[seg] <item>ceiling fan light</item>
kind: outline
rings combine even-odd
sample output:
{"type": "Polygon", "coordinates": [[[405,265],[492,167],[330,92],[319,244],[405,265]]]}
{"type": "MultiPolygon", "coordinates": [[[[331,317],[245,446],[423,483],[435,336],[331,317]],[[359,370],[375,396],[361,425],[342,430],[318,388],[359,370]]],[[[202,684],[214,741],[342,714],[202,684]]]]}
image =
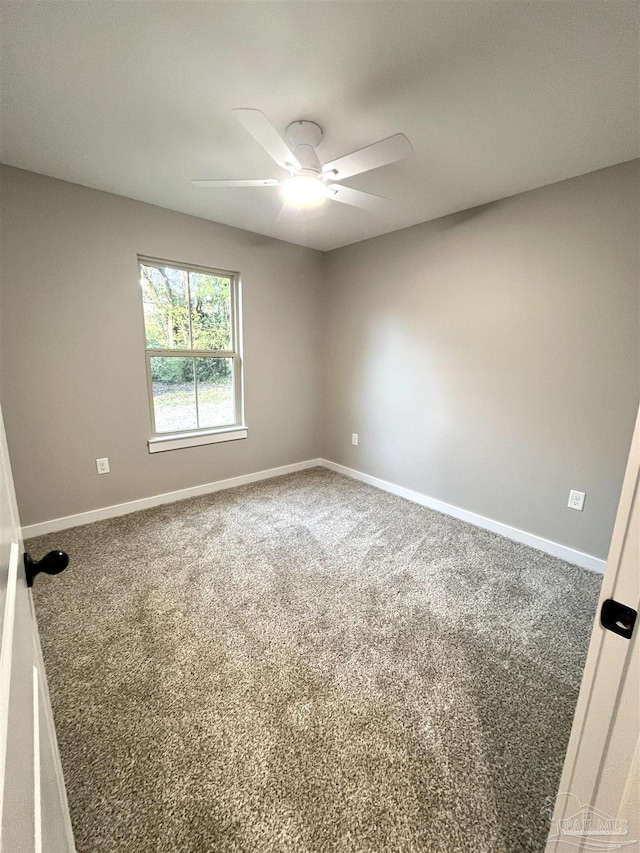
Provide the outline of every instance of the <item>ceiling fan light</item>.
{"type": "Polygon", "coordinates": [[[311,207],[319,204],[326,199],[328,194],[326,186],[318,178],[307,175],[294,175],[285,181],[282,188],[283,194],[286,200],[302,207],[311,207]]]}

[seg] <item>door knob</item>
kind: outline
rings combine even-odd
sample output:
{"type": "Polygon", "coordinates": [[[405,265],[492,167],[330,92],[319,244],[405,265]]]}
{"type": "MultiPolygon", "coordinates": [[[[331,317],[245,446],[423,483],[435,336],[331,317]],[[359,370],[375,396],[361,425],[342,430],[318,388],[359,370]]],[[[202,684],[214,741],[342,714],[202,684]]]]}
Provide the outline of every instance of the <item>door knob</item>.
{"type": "Polygon", "coordinates": [[[24,554],[24,562],[26,578],[28,587],[32,587],[35,576],[41,572],[52,575],[62,572],[69,565],[69,557],[64,551],[58,550],[54,550],[45,555],[40,561],[34,561],[26,551],[24,554]]]}
{"type": "Polygon", "coordinates": [[[627,639],[631,639],[637,615],[635,610],[612,599],[608,599],[604,601],[601,609],[600,620],[603,627],[627,639]]]}

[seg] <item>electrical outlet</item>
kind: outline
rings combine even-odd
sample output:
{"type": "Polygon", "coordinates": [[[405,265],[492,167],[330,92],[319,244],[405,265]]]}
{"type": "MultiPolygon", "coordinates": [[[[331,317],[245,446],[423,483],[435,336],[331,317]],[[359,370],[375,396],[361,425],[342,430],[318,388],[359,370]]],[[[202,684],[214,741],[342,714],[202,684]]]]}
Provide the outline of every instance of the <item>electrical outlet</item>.
{"type": "Polygon", "coordinates": [[[106,457],[104,458],[100,458],[96,459],[96,465],[98,474],[105,474],[110,473],[109,462],[108,458],[106,457]]]}
{"type": "Polygon", "coordinates": [[[585,493],[571,489],[568,503],[568,507],[579,511],[583,511],[585,497],[585,493]]]}
{"type": "Polygon", "coordinates": [[[351,438],[352,444],[353,445],[357,446],[358,444],[358,435],[357,433],[353,433],[351,438]]]}

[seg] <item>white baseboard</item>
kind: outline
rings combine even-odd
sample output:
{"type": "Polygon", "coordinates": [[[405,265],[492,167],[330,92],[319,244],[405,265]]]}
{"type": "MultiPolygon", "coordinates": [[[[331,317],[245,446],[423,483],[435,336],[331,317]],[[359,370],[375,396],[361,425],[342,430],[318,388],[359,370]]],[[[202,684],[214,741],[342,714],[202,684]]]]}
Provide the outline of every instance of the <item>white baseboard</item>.
{"type": "Polygon", "coordinates": [[[321,458],[317,463],[331,470],[430,508],[529,546],[565,561],[599,573],[605,573],[606,561],[497,521],[491,519],[375,477],[321,458]]]}
{"type": "Polygon", "coordinates": [[[324,463],[319,459],[312,459],[244,475],[126,502],[26,526],[22,528],[23,540],[29,538],[131,513],[156,506],[210,493],[319,466],[324,463]]]}
{"type": "Polygon", "coordinates": [[[252,473],[92,510],[23,527],[22,534],[25,539],[98,521],[169,503],[311,468],[321,466],[469,523],[530,546],[565,561],[599,573],[604,573],[606,562],[593,556],[447,503],[325,459],[319,458],[252,473]]]}

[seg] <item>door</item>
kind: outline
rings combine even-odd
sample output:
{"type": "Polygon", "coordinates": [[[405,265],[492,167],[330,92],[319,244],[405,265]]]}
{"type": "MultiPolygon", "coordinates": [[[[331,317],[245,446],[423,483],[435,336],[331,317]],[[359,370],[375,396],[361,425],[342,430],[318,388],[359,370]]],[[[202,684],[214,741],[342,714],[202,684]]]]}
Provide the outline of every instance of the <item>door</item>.
{"type": "MultiPolygon", "coordinates": [[[[640,596],[640,416],[639,412],[628,462],[595,624],[593,630],[558,796],[549,804],[552,820],[547,849],[548,853],[566,853],[570,851],[607,850],[640,851],[640,657],[639,646],[640,624],[636,621],[630,639],[602,627],[600,616],[604,602],[611,599],[638,612],[640,596]]],[[[633,618],[632,612],[621,615],[618,627],[624,629],[633,618]]]]}
{"type": "Polygon", "coordinates": [[[41,653],[31,593],[26,584],[22,557],[23,551],[20,527],[2,417],[0,409],[0,620],[0,798],[0,853],[72,853],[75,849],[41,653]]]}

